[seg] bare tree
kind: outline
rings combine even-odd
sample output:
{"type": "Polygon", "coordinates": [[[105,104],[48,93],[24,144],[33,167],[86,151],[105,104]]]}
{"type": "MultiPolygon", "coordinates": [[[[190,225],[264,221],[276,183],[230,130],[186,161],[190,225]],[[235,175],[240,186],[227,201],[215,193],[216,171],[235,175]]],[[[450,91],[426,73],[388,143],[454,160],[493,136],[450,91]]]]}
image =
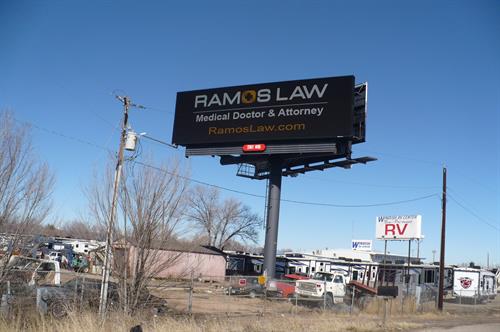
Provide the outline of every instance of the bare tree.
{"type": "Polygon", "coordinates": [[[130,288],[128,305],[130,309],[137,308],[141,299],[141,294],[150,278],[154,277],[163,270],[176,263],[180,255],[176,254],[165,255],[164,249],[168,249],[176,237],[176,232],[183,215],[188,184],[185,176],[180,176],[182,172],[179,162],[174,162],[169,165],[165,164],[160,168],[164,171],[148,168],[141,168],[132,176],[125,174],[125,183],[122,198],[122,206],[131,225],[130,242],[135,246],[135,254],[130,256],[132,269],[132,281],[130,288]]]}
{"type": "Polygon", "coordinates": [[[106,228],[100,224],[96,223],[91,224],[82,220],[73,220],[65,223],[62,227],[62,231],[65,235],[70,237],[75,238],[104,241],[105,238],[106,228]]]}
{"type": "MultiPolygon", "coordinates": [[[[106,170],[104,174],[100,174],[96,171],[94,172],[92,181],[90,185],[83,190],[87,198],[88,206],[87,216],[81,218],[88,220],[87,225],[92,226],[96,226],[102,229],[106,230],[110,217],[113,188],[113,175],[111,163],[106,164],[106,170]]],[[[116,222],[115,224],[115,232],[116,230],[116,222]]],[[[105,238],[105,233],[103,235],[105,238]]]]}
{"type": "MultiPolygon", "coordinates": [[[[159,167],[152,168],[137,166],[124,168],[119,197],[122,214],[121,220],[117,220],[115,231],[113,274],[119,276],[121,284],[121,297],[124,308],[133,311],[140,307],[145,300],[143,296],[148,282],[165,269],[175,264],[180,254],[166,254],[166,250],[175,242],[184,211],[188,184],[181,165],[177,162],[168,162],[159,167]]],[[[111,172],[107,172],[103,179],[97,181],[86,191],[89,201],[89,209],[97,224],[105,225],[109,220],[111,208],[112,179],[111,172]]]]}
{"type": "MultiPolygon", "coordinates": [[[[11,248],[16,248],[19,244],[20,235],[24,234],[40,226],[49,213],[51,206],[50,198],[54,182],[54,178],[47,165],[36,158],[32,147],[29,129],[26,125],[17,125],[11,113],[0,113],[0,229],[13,234],[11,248]]],[[[10,253],[4,257],[7,261],[10,257],[10,253]]]]}
{"type": "Polygon", "coordinates": [[[218,189],[212,188],[208,188],[197,186],[194,191],[194,195],[190,196],[188,217],[200,231],[200,235],[205,236],[208,245],[223,249],[237,240],[256,243],[258,235],[258,230],[263,221],[257,214],[252,212],[250,208],[234,198],[230,198],[221,202],[218,189]]]}

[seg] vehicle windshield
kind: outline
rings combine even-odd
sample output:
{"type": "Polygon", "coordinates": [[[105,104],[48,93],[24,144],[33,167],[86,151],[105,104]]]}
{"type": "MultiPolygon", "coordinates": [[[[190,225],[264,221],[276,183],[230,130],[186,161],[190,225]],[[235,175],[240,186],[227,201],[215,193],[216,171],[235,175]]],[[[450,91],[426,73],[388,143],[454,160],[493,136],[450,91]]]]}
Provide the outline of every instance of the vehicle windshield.
{"type": "Polygon", "coordinates": [[[333,275],[326,273],[318,272],[314,275],[313,279],[317,280],[328,281],[326,282],[331,282],[333,278],[333,275]]]}

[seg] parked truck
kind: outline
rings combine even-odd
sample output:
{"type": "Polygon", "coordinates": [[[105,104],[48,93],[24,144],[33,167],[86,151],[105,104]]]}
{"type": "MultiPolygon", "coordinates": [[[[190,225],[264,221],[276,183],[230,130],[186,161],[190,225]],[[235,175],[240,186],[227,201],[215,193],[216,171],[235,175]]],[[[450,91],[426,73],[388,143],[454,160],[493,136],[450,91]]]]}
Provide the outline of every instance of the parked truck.
{"type": "Polygon", "coordinates": [[[299,301],[304,302],[306,301],[313,302],[317,301],[319,303],[323,302],[326,307],[333,307],[334,304],[338,303],[342,303],[346,294],[346,279],[342,273],[330,272],[316,272],[312,279],[304,280],[297,280],[295,290],[299,301]]]}

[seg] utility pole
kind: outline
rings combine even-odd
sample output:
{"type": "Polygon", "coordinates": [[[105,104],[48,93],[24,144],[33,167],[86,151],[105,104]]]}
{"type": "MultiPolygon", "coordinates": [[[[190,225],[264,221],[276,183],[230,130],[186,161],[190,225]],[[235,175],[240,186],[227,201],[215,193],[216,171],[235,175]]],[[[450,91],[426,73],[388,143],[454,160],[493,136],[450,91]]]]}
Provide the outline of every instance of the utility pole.
{"type": "Polygon", "coordinates": [[[108,287],[110,274],[112,250],[112,238],[113,228],[116,216],[116,212],[118,197],[118,191],[122,170],[124,150],[125,141],[127,133],[128,121],[128,111],[130,103],[129,98],[125,96],[126,97],[116,96],[123,104],[123,108],[124,110],[119,149],[117,162],[115,170],[113,195],[109,221],[108,224],[105,249],[105,257],[100,296],[99,313],[102,319],[105,318],[107,303],[108,287]]]}
{"type": "Polygon", "coordinates": [[[439,269],[439,283],[438,306],[438,310],[443,311],[444,283],[444,276],[445,254],[445,246],[446,224],[446,181],[447,171],[446,167],[443,167],[443,173],[442,177],[443,181],[442,197],[442,218],[441,237],[441,241],[439,269]]]}

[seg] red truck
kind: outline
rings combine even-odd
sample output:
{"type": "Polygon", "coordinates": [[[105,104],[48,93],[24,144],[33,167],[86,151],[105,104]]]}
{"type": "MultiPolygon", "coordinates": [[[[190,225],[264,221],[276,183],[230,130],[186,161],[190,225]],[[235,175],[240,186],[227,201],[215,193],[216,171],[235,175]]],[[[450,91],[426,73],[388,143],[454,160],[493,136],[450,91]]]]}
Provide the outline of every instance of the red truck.
{"type": "Polygon", "coordinates": [[[270,280],[267,285],[267,290],[269,295],[275,295],[279,297],[286,298],[293,298],[295,291],[295,281],[300,280],[309,279],[309,277],[304,275],[294,274],[288,274],[283,276],[281,280],[270,280]]]}

